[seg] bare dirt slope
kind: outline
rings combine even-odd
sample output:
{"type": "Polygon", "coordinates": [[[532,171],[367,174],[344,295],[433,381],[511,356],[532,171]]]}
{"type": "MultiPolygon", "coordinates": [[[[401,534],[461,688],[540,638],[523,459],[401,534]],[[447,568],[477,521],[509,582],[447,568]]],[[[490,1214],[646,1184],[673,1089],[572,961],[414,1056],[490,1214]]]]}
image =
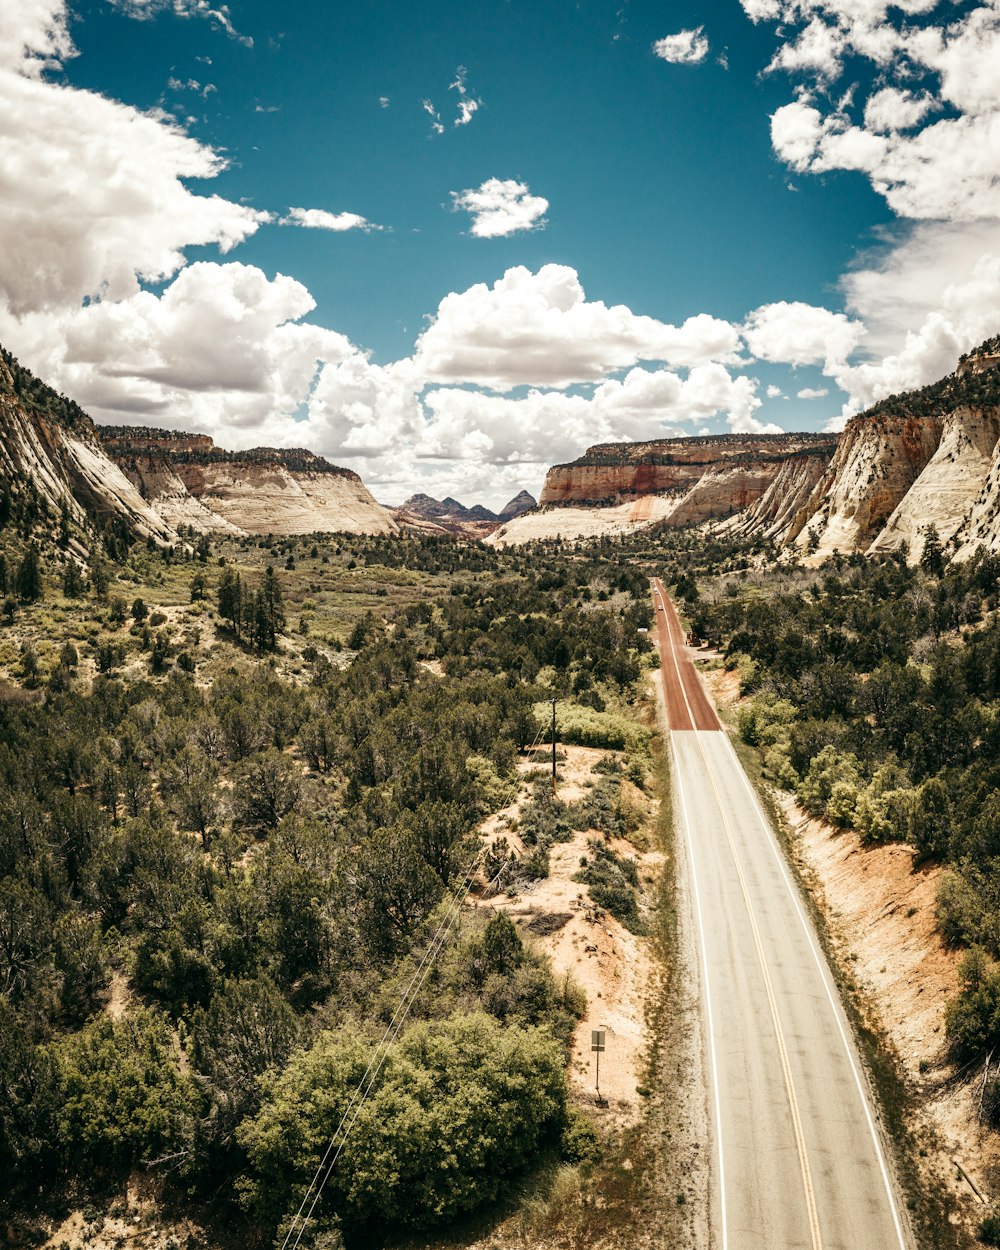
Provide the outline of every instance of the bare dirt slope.
{"type": "MultiPolygon", "coordinates": [[[[556,976],[570,975],[587,993],[587,1011],[575,1033],[570,1082],[577,1094],[594,1098],[596,1068],[590,1048],[591,1030],[602,1029],[607,1033],[607,1051],[602,1058],[601,1092],[617,1112],[632,1115],[639,1106],[645,1044],[645,1001],[653,966],[649,939],[631,934],[619,921],[593,904],[587,886],[572,880],[588,850],[589,831],[580,831],[570,841],[552,846],[549,877],[524,887],[512,898],[503,893],[490,901],[489,906],[508,913],[526,939],[533,940],[551,960],[556,976]]],[[[558,797],[567,802],[578,801],[598,778],[594,768],[609,752],[569,745],[560,749],[566,756],[559,769],[558,797]]],[[[641,879],[649,886],[662,863],[662,855],[654,851],[641,852],[624,839],[611,844],[616,853],[636,861],[641,879]]],[[[503,833],[518,854],[524,850],[515,832],[492,823],[492,831],[503,833]]],[[[632,801],[641,797],[633,788],[632,801]]]]}

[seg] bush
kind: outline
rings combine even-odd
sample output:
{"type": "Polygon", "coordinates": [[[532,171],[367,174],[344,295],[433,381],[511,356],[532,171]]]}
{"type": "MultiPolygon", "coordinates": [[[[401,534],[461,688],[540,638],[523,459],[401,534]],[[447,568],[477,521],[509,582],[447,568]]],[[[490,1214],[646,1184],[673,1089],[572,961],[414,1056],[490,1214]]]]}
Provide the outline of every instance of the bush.
{"type": "MultiPolygon", "coordinates": [[[[529,1165],[548,1141],[555,1140],[565,1124],[566,1081],[560,1047],[544,1030],[503,1026],[488,1015],[479,1013],[411,1027],[391,1049],[370,1097],[363,1104],[325,1192],[320,1215],[336,1211],[348,1231],[430,1228],[497,1199],[509,1178],[529,1165]]],[[[243,1200],[274,1228],[295,1207],[366,1070],[373,1051],[361,1031],[324,1032],[266,1086],[263,1110],[238,1131],[250,1165],[240,1185],[243,1200]]]]}
{"type": "Polygon", "coordinates": [[[63,1092],[59,1134],[67,1150],[89,1166],[124,1168],[164,1155],[180,1153],[191,1147],[195,1125],[202,1109],[202,1098],[193,1079],[181,1072],[170,1028],[164,1018],[151,1009],[140,1008],[117,1020],[99,1017],[79,1033],[62,1038],[55,1049],[63,1092]]]}
{"type": "Polygon", "coordinates": [[[630,931],[637,934],[646,933],[646,927],[640,915],[638,903],[638,872],[634,862],[617,855],[609,848],[594,841],[590,841],[591,857],[578,873],[574,874],[573,880],[587,885],[594,903],[608,911],[630,931]]]}
{"type": "Polygon", "coordinates": [[[954,946],[983,939],[984,908],[981,896],[964,875],[956,871],[950,870],[942,873],[938,889],[936,913],[939,926],[947,942],[954,946]]]}
{"type": "Polygon", "coordinates": [[[945,1018],[946,1030],[954,1054],[959,1061],[971,1060],[1000,1047],[1000,965],[990,958],[982,948],[974,947],[964,955],[959,967],[960,992],[947,1004],[945,1018]]]}
{"type": "Polygon", "coordinates": [[[989,1215],[981,1222],[977,1235],[979,1241],[988,1247],[1000,1247],[1000,1217],[993,1215],[989,1215]]]}
{"type": "Polygon", "coordinates": [[[575,1108],[569,1108],[561,1140],[561,1152],[564,1159],[571,1163],[591,1162],[597,1159],[600,1147],[599,1138],[593,1122],[585,1115],[575,1108]]]}
{"type": "MultiPolygon", "coordinates": [[[[641,752],[647,750],[650,733],[645,727],[621,715],[599,711],[573,703],[560,701],[557,707],[557,733],[559,740],[571,744],[632,752],[641,752]]],[[[538,703],[534,709],[537,720],[544,724],[550,723],[551,709],[550,704],[538,703]]]]}
{"type": "Polygon", "coordinates": [[[766,747],[789,740],[788,726],[797,718],[797,711],[789,701],[771,696],[759,696],[740,708],[738,715],[738,725],[741,736],[749,745],[766,747]]]}
{"type": "Polygon", "coordinates": [[[840,755],[833,746],[826,746],[812,760],[806,773],[798,787],[798,795],[804,806],[816,815],[825,817],[837,825],[848,826],[853,822],[859,794],[863,787],[858,760],[853,754],[840,755]]]}

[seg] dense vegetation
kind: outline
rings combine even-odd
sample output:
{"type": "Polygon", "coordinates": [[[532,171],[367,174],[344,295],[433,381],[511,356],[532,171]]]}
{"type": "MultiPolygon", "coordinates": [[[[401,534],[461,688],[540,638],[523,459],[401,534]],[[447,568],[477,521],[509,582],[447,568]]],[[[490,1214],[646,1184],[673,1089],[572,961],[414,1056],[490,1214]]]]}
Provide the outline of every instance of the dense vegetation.
{"type": "Polygon", "coordinates": [[[1000,1047],[1000,770],[1000,558],[986,554],[945,569],[939,547],[930,543],[918,568],[908,567],[902,558],[833,558],[816,573],[792,570],[727,582],[694,604],[690,615],[697,635],[725,649],[729,664],[738,668],[742,693],[751,696],[740,710],[740,730],[745,740],[761,749],[770,775],[781,786],[795,792],[805,808],[835,824],[856,829],[869,843],[897,839],[913,844],[916,860],[947,864],[938,906],[941,928],[947,940],[971,948],[963,966],[961,991],[949,1008],[948,1029],[957,1058],[967,1061],[1000,1047]]]}
{"type": "MultiPolygon", "coordinates": [[[[129,549],[118,562],[97,554],[68,592],[58,545],[34,550],[37,595],[18,603],[0,633],[0,863],[0,1158],[7,1215],[55,1192],[85,1198],[142,1169],[187,1201],[205,1202],[246,1241],[267,1245],[293,1210],[479,843],[477,825],[511,799],[519,756],[543,733],[554,696],[570,737],[642,756],[646,738],[625,713],[643,672],[650,615],[644,574],[553,554],[541,561],[436,539],[345,539],[230,543],[221,560],[203,543],[192,551],[129,549]],[[349,630],[318,622],[285,636],[287,604],[327,578],[358,588],[349,630]]],[[[571,981],[557,979],[504,915],[486,911],[459,926],[412,1003],[310,1229],[316,1245],[363,1244],[453,1219],[490,1201],[545,1149],[578,1158],[588,1139],[567,1100],[566,1047],[584,1003],[571,981]]],[[[523,809],[520,832],[531,853],[521,862],[497,845],[476,889],[545,876],[548,847],[570,828],[591,830],[591,853],[580,871],[596,902],[641,930],[636,871],[605,844],[637,826],[613,755],[599,786],[577,804],[556,804],[541,783],[523,809]]]]}

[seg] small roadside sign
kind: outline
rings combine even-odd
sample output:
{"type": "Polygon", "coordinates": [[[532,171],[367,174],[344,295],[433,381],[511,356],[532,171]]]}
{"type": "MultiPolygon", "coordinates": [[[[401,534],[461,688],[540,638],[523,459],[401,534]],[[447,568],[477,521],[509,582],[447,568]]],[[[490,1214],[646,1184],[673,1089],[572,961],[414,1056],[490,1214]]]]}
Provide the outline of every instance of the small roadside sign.
{"type": "Polygon", "coordinates": [[[600,1092],[600,1055],[606,1051],[606,1030],[591,1030],[591,1051],[596,1054],[596,1064],[595,1083],[598,1106],[606,1106],[607,1104],[602,1098],[600,1092]]]}

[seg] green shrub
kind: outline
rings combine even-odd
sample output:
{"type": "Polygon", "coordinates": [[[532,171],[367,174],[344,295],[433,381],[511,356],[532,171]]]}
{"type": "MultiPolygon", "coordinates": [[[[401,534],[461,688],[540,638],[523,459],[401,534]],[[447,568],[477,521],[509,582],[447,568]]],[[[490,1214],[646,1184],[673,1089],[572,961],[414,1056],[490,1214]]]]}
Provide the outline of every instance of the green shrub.
{"type": "Polygon", "coordinates": [[[573,881],[587,885],[592,899],[596,904],[609,912],[633,933],[642,934],[647,930],[640,914],[638,902],[638,871],[634,862],[618,855],[602,844],[592,840],[590,844],[591,856],[582,868],[572,877],[573,881]]]}
{"type": "Polygon", "coordinates": [[[990,958],[982,948],[973,947],[963,957],[959,967],[959,992],[947,1005],[945,1017],[946,1031],[956,1058],[961,1061],[971,1060],[1000,1047],[1000,965],[990,958]]]}
{"type": "Polygon", "coordinates": [[[789,727],[798,715],[797,710],[788,700],[778,699],[771,695],[761,695],[741,707],[738,714],[738,725],[741,736],[749,745],[765,747],[789,741],[789,727]]]}
{"type": "Polygon", "coordinates": [[[599,1154],[600,1145],[597,1131],[591,1119],[576,1108],[570,1107],[567,1111],[566,1122],[561,1139],[561,1153],[566,1162],[575,1163],[590,1162],[596,1160],[599,1154]]]}
{"type": "MultiPolygon", "coordinates": [[[[650,731],[636,722],[616,713],[602,712],[578,704],[560,701],[557,706],[557,735],[561,741],[571,744],[631,752],[644,752],[649,747],[650,731]]],[[[540,723],[548,724],[551,716],[551,706],[545,703],[537,703],[535,707],[535,714],[540,723]]]]}
{"type": "MultiPolygon", "coordinates": [[[[543,1029],[505,1027],[486,1014],[474,1014],[411,1027],[389,1052],[371,1095],[363,1104],[324,1194],[319,1214],[338,1213],[346,1230],[421,1229],[444,1223],[496,1199],[510,1178],[532,1163],[547,1142],[557,1140],[565,1121],[566,1083],[561,1048],[543,1029]]],[[[238,1131],[250,1165],[239,1186],[243,1202],[273,1228],[296,1207],[370,1062],[372,1047],[362,1032],[348,1028],[322,1034],[266,1086],[262,1111],[238,1131]]]]}
{"type": "Polygon", "coordinates": [[[983,939],[984,904],[980,894],[962,873],[952,870],[942,873],[938,889],[936,914],[939,926],[947,942],[954,946],[983,939]]]}
{"type": "Polygon", "coordinates": [[[837,825],[848,826],[853,821],[860,791],[864,789],[858,759],[851,753],[840,755],[833,746],[825,746],[812,760],[798,787],[798,795],[804,806],[816,815],[825,817],[837,825]]]}
{"type": "Polygon", "coordinates": [[[203,1109],[203,1100],[192,1077],[182,1073],[170,1028],[164,1018],[149,1008],[139,1008],[116,1020],[100,1016],[78,1033],[61,1038],[54,1050],[62,1086],[60,1137],[68,1152],[94,1167],[127,1167],[162,1156],[178,1154],[191,1149],[196,1122],[203,1109]]]}
{"type": "Polygon", "coordinates": [[[980,1224],[977,1236],[979,1241],[988,1247],[1000,1247],[1000,1218],[996,1215],[989,1215],[980,1224]]]}

